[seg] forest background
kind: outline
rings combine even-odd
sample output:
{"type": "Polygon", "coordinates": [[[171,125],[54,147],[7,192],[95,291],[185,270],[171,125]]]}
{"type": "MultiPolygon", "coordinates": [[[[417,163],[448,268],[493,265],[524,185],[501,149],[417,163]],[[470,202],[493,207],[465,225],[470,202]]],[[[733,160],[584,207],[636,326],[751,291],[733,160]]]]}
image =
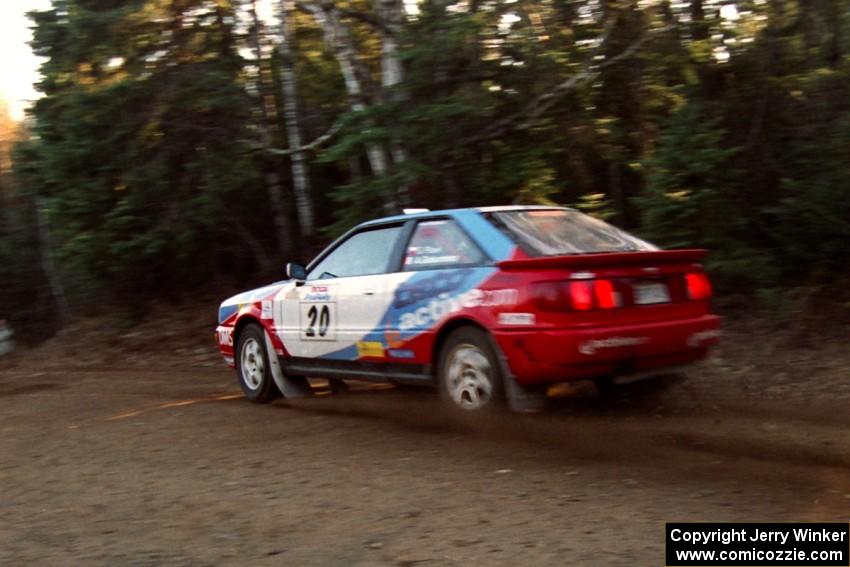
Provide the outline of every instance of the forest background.
{"type": "Polygon", "coordinates": [[[452,2],[425,0],[54,0],[49,9],[31,13],[34,53],[44,58],[37,89],[42,95],[19,123],[0,105],[0,312],[24,337],[45,338],[82,313],[117,308],[131,320],[142,317],[150,301],[179,301],[210,290],[234,289],[282,277],[284,261],[305,262],[333,237],[356,222],[411,207],[439,208],[514,203],[572,205],[667,247],[705,247],[712,251],[707,265],[725,310],[766,309],[781,321],[820,302],[829,316],[850,310],[850,190],[850,0],[465,0],[452,2]]]}

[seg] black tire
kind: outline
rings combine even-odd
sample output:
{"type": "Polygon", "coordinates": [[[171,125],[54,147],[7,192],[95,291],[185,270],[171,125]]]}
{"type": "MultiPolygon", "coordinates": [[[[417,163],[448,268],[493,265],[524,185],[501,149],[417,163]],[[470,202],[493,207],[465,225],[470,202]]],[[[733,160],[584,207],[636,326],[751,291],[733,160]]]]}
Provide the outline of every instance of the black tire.
{"type": "Polygon", "coordinates": [[[465,326],[452,331],[441,346],[438,360],[437,379],[441,398],[454,408],[467,411],[488,411],[502,408],[505,396],[504,389],[504,380],[495,350],[487,334],[481,329],[471,326],[465,326]]]}
{"type": "Polygon", "coordinates": [[[273,379],[269,357],[265,344],[265,331],[259,326],[253,323],[247,325],[239,335],[234,358],[239,385],[247,398],[253,403],[266,403],[280,397],[281,394],[273,379]]]}

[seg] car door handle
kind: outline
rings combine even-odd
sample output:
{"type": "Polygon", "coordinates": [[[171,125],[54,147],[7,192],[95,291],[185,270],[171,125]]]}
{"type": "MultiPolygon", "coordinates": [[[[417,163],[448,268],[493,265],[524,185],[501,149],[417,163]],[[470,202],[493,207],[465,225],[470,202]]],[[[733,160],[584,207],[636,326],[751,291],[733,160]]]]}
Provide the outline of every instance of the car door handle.
{"type": "Polygon", "coordinates": [[[370,296],[375,295],[376,292],[375,291],[369,290],[364,292],[364,295],[366,295],[370,296]]]}

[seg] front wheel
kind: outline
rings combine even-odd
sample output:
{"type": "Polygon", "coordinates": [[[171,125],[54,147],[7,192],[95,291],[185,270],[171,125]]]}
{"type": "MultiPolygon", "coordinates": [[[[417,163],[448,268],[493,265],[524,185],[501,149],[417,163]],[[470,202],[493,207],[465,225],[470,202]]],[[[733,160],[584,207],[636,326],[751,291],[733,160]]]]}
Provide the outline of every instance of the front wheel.
{"type": "Polygon", "coordinates": [[[441,397],[456,407],[468,411],[479,411],[493,409],[500,405],[504,397],[503,381],[497,357],[485,332],[475,327],[462,327],[452,332],[447,338],[441,349],[438,370],[438,379],[441,397]]]}
{"type": "Polygon", "coordinates": [[[245,395],[251,401],[257,403],[265,403],[280,397],[280,393],[273,379],[271,372],[271,366],[265,344],[264,330],[256,324],[249,324],[243,330],[238,337],[235,361],[239,384],[245,395]]]}

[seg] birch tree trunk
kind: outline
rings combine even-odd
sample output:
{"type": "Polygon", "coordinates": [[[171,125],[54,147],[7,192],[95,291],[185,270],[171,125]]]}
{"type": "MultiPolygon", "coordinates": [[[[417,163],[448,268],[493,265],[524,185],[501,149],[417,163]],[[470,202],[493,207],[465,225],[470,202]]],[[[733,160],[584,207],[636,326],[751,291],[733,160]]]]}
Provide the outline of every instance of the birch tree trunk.
{"type": "Polygon", "coordinates": [[[280,0],[280,32],[281,38],[278,48],[281,59],[281,91],[284,110],[284,119],[289,148],[295,151],[291,154],[291,162],[296,211],[302,236],[308,237],[312,235],[314,227],[314,215],[310,192],[310,183],[307,170],[306,157],[302,147],[302,141],[300,127],[292,42],[294,38],[294,28],[292,21],[294,10],[294,0],[280,0]]]}
{"type": "Polygon", "coordinates": [[[43,200],[35,197],[34,202],[41,266],[57,308],[57,317],[60,329],[64,327],[70,318],[70,309],[67,302],[62,282],[59,273],[54,264],[51,252],[50,230],[43,200]]]}
{"type": "MultiPolygon", "coordinates": [[[[392,101],[398,102],[403,99],[397,87],[404,81],[404,72],[403,65],[399,57],[399,47],[397,38],[402,29],[404,15],[402,0],[376,0],[376,8],[379,16],[385,27],[382,33],[381,67],[382,71],[382,87],[392,101]]],[[[390,151],[395,165],[401,165],[408,160],[407,152],[398,133],[393,132],[390,142],[390,151]]],[[[405,184],[397,189],[398,199],[402,205],[409,205],[409,187],[405,184]]]]}
{"type": "MultiPolygon", "coordinates": [[[[286,258],[290,256],[292,252],[293,235],[289,227],[287,209],[285,205],[284,190],[280,176],[271,160],[264,154],[262,158],[264,175],[275,232],[276,241],[278,245],[278,254],[286,258]]],[[[272,138],[271,132],[273,128],[270,111],[268,107],[266,81],[263,74],[264,57],[259,32],[261,24],[256,12],[256,0],[252,0],[250,9],[254,25],[252,40],[257,61],[258,77],[258,89],[261,101],[263,145],[269,146],[272,138]]],[[[257,256],[258,260],[263,256],[257,256]]]]}
{"type": "MultiPolygon", "coordinates": [[[[351,108],[355,111],[364,111],[367,107],[367,99],[364,88],[364,83],[368,75],[359,63],[353,39],[349,30],[341,20],[338,10],[330,3],[302,2],[301,5],[312,14],[322,29],[325,42],[333,51],[340,66],[351,108]]],[[[389,170],[389,161],[385,148],[379,143],[371,142],[366,144],[366,153],[374,176],[384,176],[389,170]]],[[[394,194],[385,195],[384,208],[386,212],[396,212],[397,202],[394,194]]]]}

